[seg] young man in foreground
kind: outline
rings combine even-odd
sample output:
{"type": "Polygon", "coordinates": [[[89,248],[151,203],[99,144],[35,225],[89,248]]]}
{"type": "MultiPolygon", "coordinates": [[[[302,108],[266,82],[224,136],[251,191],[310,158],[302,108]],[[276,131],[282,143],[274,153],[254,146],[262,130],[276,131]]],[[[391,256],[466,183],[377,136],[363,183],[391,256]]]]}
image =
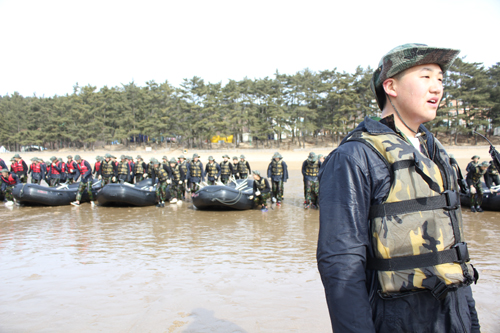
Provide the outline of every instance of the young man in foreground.
{"type": "Polygon", "coordinates": [[[463,238],[461,210],[456,177],[444,148],[422,124],[435,118],[437,109],[443,94],[442,77],[458,54],[458,50],[431,47],[421,44],[405,44],[394,49],[384,56],[374,74],[371,82],[383,119],[379,122],[367,118],[343,140],[342,144],[326,158],[320,172],[320,228],[317,254],[318,266],[325,289],[333,330],[337,332],[479,332],[479,324],[470,285],[477,280],[477,274],[469,262],[467,246],[463,238]]]}

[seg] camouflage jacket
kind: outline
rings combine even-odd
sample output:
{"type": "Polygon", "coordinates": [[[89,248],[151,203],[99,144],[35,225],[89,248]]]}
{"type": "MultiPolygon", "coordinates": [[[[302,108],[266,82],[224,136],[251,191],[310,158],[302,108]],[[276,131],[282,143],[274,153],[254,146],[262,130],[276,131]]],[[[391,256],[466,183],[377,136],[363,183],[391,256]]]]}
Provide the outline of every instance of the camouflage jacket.
{"type": "MultiPolygon", "coordinates": [[[[443,300],[437,301],[430,292],[424,291],[389,300],[383,299],[379,294],[380,287],[376,271],[366,269],[367,257],[374,257],[369,213],[371,206],[382,204],[389,194],[391,186],[391,174],[385,161],[367,145],[357,141],[344,143],[326,158],[320,171],[320,193],[319,197],[320,215],[320,228],[317,252],[318,266],[325,289],[333,330],[339,332],[409,331],[414,332],[440,331],[473,332],[479,331],[479,325],[470,286],[463,286],[449,292],[443,300]]],[[[394,132],[394,130],[379,122],[367,118],[357,127],[375,135],[394,132]]],[[[430,156],[434,155],[435,142],[431,133],[421,126],[420,130],[425,132],[427,137],[426,147],[430,156]]]]}

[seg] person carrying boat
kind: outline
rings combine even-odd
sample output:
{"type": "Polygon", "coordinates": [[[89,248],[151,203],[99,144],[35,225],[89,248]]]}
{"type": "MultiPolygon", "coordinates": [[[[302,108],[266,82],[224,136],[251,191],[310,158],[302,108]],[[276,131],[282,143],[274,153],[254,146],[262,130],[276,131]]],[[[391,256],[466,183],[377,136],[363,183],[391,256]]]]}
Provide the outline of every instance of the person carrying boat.
{"type": "Polygon", "coordinates": [[[238,163],[238,168],[237,168],[239,176],[240,179],[244,179],[247,178],[249,173],[251,173],[251,169],[248,161],[245,160],[245,156],[243,155],[240,156],[240,160],[238,163]]]}
{"type": "Polygon", "coordinates": [[[77,181],[77,180],[80,175],[77,168],[76,163],[73,159],[72,155],[68,155],[67,158],[66,168],[67,172],[67,182],[68,184],[72,184],[77,181]]]}
{"type": "Polygon", "coordinates": [[[167,156],[163,156],[162,159],[162,166],[167,173],[170,174],[170,165],[168,159],[168,157],[167,156]]]}
{"type": "Polygon", "coordinates": [[[188,187],[188,180],[189,176],[188,169],[188,163],[186,162],[186,158],[182,154],[178,157],[179,163],[180,174],[181,176],[181,180],[183,183],[181,187],[180,188],[183,199],[185,199],[185,193],[188,187]]]}
{"type": "Polygon", "coordinates": [[[32,164],[31,164],[29,169],[29,173],[31,177],[31,183],[34,184],[38,184],[40,185],[42,180],[45,178],[45,174],[44,176],[45,171],[42,165],[40,160],[36,157],[34,157],[30,160],[32,160],[32,164]]]}
{"type": "Polygon", "coordinates": [[[78,171],[81,178],[78,189],[76,197],[76,201],[70,203],[75,206],[80,206],[80,201],[83,194],[86,189],[87,191],[92,208],[95,206],[92,190],[93,179],[92,176],[92,170],[91,166],[88,161],[82,159],[79,155],[75,155],[76,166],[78,171]]]}
{"type": "Polygon", "coordinates": [[[320,167],[321,167],[321,162],[318,161],[317,155],[313,152],[311,152],[308,157],[303,163],[302,168],[302,172],[303,178],[305,185],[305,190],[306,192],[305,197],[306,201],[305,205],[305,209],[312,208],[317,208],[318,204],[319,186],[318,176],[320,167]]]}
{"type": "Polygon", "coordinates": [[[205,173],[207,177],[207,184],[210,185],[215,185],[216,181],[220,178],[221,170],[221,169],[218,163],[216,163],[213,157],[214,156],[209,156],[208,160],[210,161],[207,164],[205,169],[205,173]]]}
{"type": "Polygon", "coordinates": [[[225,185],[227,185],[231,176],[233,173],[233,166],[231,162],[229,161],[229,157],[227,154],[223,156],[223,160],[220,164],[220,178],[221,182],[225,185]]]}
{"type": "Polygon", "coordinates": [[[169,168],[170,172],[169,177],[171,182],[170,187],[171,200],[170,201],[171,204],[176,203],[182,199],[182,194],[184,186],[183,178],[185,178],[185,175],[180,167],[177,160],[173,156],[169,162],[169,168]]]}
{"type": "Polygon", "coordinates": [[[484,161],[484,162],[471,165],[470,162],[467,168],[468,172],[466,177],[467,183],[469,187],[469,192],[471,196],[471,212],[483,212],[481,206],[483,198],[483,189],[481,179],[486,173],[489,166],[488,162],[484,161]]]}
{"type": "Polygon", "coordinates": [[[49,179],[49,186],[53,187],[55,186],[59,186],[61,181],[61,176],[62,168],[61,164],[55,156],[50,157],[50,163],[47,171],[49,179]]]}
{"type": "Polygon", "coordinates": [[[284,191],[284,182],[286,182],[288,178],[288,174],[287,165],[283,160],[282,155],[277,151],[273,156],[272,160],[268,167],[267,174],[267,178],[271,179],[272,189],[272,201],[277,203],[277,206],[280,206],[283,199],[284,191]]]}
{"type": "Polygon", "coordinates": [[[271,195],[271,191],[269,183],[267,179],[262,177],[258,170],[254,170],[253,173],[254,182],[253,183],[253,195],[249,198],[254,200],[255,205],[259,208],[264,212],[268,212],[267,201],[271,195]]]}
{"type": "Polygon", "coordinates": [[[101,183],[102,187],[110,183],[112,183],[116,182],[117,171],[117,167],[114,161],[113,162],[113,157],[111,154],[107,153],[106,152],[104,162],[103,160],[102,164],[101,177],[102,175],[101,183]]]}
{"type": "Polygon", "coordinates": [[[96,161],[94,164],[93,171],[93,177],[97,178],[98,180],[102,180],[102,164],[103,158],[99,155],[95,157],[96,161]]]}
{"type": "Polygon", "coordinates": [[[234,178],[235,179],[239,179],[238,170],[238,158],[237,156],[233,156],[232,169],[233,170],[232,174],[234,178]]]}
{"type": "Polygon", "coordinates": [[[167,197],[167,187],[171,182],[171,181],[167,172],[162,165],[158,160],[154,159],[152,162],[154,167],[154,174],[157,180],[156,190],[156,194],[158,201],[157,207],[164,207],[164,204],[167,197]]]}
{"type": "Polygon", "coordinates": [[[488,167],[487,171],[484,175],[484,180],[487,187],[493,192],[496,192],[492,189],[494,183],[496,186],[500,185],[500,179],[499,172],[495,166],[494,167],[493,161],[491,161],[488,167]]]}
{"type": "Polygon", "coordinates": [[[191,195],[194,195],[196,191],[200,190],[200,182],[204,180],[205,173],[204,172],[203,165],[201,161],[199,161],[199,155],[195,153],[194,155],[193,153],[193,159],[191,163],[189,163],[188,168],[188,172],[189,178],[188,178],[191,190],[191,195]]]}
{"type": "Polygon", "coordinates": [[[143,180],[147,177],[147,166],[143,159],[139,154],[136,158],[136,162],[134,166],[135,183],[137,184],[143,180]]]}
{"type": "Polygon", "coordinates": [[[120,183],[128,182],[128,178],[132,170],[130,169],[130,165],[127,160],[125,155],[121,155],[120,157],[120,161],[117,168],[118,173],[118,177],[117,178],[120,183]]]}
{"type": "Polygon", "coordinates": [[[21,158],[19,154],[15,154],[13,158],[14,162],[11,166],[11,171],[15,172],[17,176],[23,184],[28,182],[28,167],[24,160],[21,158]]]}
{"type": "Polygon", "coordinates": [[[13,187],[17,184],[20,184],[21,182],[17,175],[13,172],[8,172],[10,171],[6,168],[0,170],[1,177],[0,175],[1,186],[0,190],[4,198],[6,205],[13,205],[13,200],[12,191],[13,187]]]}
{"type": "Polygon", "coordinates": [[[422,124],[434,119],[443,94],[443,76],[458,54],[458,50],[431,47],[421,44],[406,44],[395,48],[383,56],[371,79],[371,87],[382,114],[380,121],[365,117],[355,130],[349,133],[339,146],[327,156],[320,170],[320,225],[317,252],[318,268],[324,286],[333,332],[479,332],[480,328],[470,285],[477,280],[476,272],[470,264],[462,226],[462,217],[456,176],[444,147],[422,124]]]}

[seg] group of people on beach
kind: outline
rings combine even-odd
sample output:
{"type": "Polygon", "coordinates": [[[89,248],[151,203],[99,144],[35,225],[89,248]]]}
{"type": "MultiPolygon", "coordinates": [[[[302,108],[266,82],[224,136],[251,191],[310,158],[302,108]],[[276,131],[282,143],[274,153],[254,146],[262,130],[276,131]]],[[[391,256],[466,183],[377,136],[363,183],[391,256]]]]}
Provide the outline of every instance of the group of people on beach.
{"type": "Polygon", "coordinates": [[[496,192],[494,185],[496,186],[500,185],[500,179],[499,172],[492,162],[484,161],[479,163],[480,156],[474,155],[471,162],[467,166],[466,170],[467,172],[466,181],[471,197],[471,212],[483,212],[481,206],[483,199],[483,186],[481,180],[482,177],[488,189],[492,192],[496,192]]]}
{"type": "MultiPolygon", "coordinates": [[[[212,185],[219,184],[227,185],[231,180],[245,179],[252,175],[254,191],[253,198],[257,207],[267,211],[267,202],[270,198],[278,207],[282,204],[284,192],[284,183],[288,178],[288,169],[281,154],[276,152],[273,156],[267,170],[267,175],[272,184],[257,170],[252,171],[251,167],[244,155],[234,156],[231,161],[229,155],[222,156],[222,161],[216,162],[213,156],[209,156],[207,164],[203,165],[198,154],[194,153],[190,159],[182,155],[170,158],[164,156],[159,160],[153,157],[147,164],[139,154],[135,159],[131,156],[121,155],[119,159],[110,153],[95,158],[96,162],[93,166],[78,155],[68,155],[66,161],[53,155],[48,162],[36,157],[31,158],[31,164],[28,166],[18,153],[11,160],[10,172],[4,161],[0,159],[0,164],[2,176],[2,192],[7,201],[13,201],[11,192],[14,185],[18,183],[27,183],[29,178],[32,184],[41,184],[43,180],[51,187],[56,187],[62,184],[68,185],[80,181],[76,199],[72,204],[78,207],[85,189],[88,193],[91,205],[95,205],[92,189],[93,179],[101,180],[101,187],[111,183],[125,183],[136,184],[146,179],[152,179],[156,185],[156,192],[158,200],[157,207],[164,207],[168,189],[171,196],[170,204],[176,203],[186,198],[186,192],[193,194],[200,189],[200,184],[212,185]]],[[[305,208],[316,208],[319,188],[317,177],[323,156],[311,152],[303,164],[302,169],[304,184],[305,208]]]]}

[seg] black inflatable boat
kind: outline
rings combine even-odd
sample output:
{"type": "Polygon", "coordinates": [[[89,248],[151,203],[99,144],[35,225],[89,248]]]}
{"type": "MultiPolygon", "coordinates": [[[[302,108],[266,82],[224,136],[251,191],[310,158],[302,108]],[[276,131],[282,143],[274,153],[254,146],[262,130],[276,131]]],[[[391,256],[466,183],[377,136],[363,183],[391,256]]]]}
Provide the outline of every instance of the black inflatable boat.
{"type": "MultiPolygon", "coordinates": [[[[498,192],[492,193],[483,183],[483,201],[481,207],[483,210],[496,211],[500,211],[500,186],[494,187],[495,189],[498,188],[498,192]]],[[[470,194],[460,192],[461,205],[464,206],[470,207],[471,198],[470,194]]]]}
{"type": "MultiPolygon", "coordinates": [[[[111,206],[148,206],[156,204],[156,194],[152,179],[147,179],[135,184],[124,183],[122,184],[108,184],[100,190],[97,196],[97,200],[100,205],[111,206]]],[[[167,201],[170,200],[170,196],[169,187],[167,187],[167,201]]]]}
{"type": "Polygon", "coordinates": [[[204,210],[229,210],[227,209],[243,210],[252,209],[254,206],[254,201],[248,197],[253,196],[253,180],[249,179],[244,180],[237,180],[236,183],[232,182],[227,185],[212,185],[206,186],[197,191],[192,198],[193,204],[197,209],[204,210]]]}
{"type": "MultiPolygon", "coordinates": [[[[75,183],[70,185],[62,185],[55,187],[49,187],[36,184],[19,184],[15,185],[12,192],[13,196],[19,203],[26,204],[35,204],[51,206],[69,205],[71,202],[76,200],[76,196],[79,185],[79,183],[75,183]]],[[[94,180],[93,182],[92,191],[95,198],[100,186],[100,181],[94,180]]],[[[89,199],[87,191],[84,191],[81,202],[88,202],[89,199]]]]}

